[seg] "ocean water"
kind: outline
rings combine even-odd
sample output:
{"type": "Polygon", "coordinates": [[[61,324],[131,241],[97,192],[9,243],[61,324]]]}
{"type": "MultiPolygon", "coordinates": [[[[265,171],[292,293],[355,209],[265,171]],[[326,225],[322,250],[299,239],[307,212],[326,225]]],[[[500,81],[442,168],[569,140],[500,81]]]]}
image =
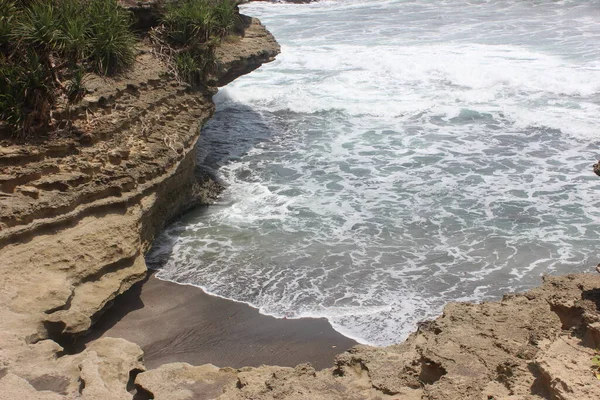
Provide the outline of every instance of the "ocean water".
{"type": "Polygon", "coordinates": [[[384,345],[402,341],[421,320],[435,317],[449,301],[480,301],[500,298],[504,292],[524,290],[540,284],[542,275],[589,271],[600,261],[600,179],[593,174],[591,166],[600,156],[600,1],[495,0],[368,1],[338,0],[303,5],[252,3],[243,7],[244,13],[259,17],[283,45],[277,60],[221,89],[215,98],[218,110],[214,119],[204,128],[199,144],[198,163],[228,186],[217,205],[192,211],[160,235],[147,260],[160,265],[159,278],[200,286],[210,293],[254,305],[263,313],[288,318],[311,316],[327,318],[337,330],[364,343],[384,345]]]}

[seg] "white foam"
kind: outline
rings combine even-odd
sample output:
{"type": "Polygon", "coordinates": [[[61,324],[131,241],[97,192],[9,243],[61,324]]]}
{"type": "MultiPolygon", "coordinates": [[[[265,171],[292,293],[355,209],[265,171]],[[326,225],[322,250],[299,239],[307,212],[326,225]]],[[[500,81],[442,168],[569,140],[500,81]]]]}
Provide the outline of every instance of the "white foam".
{"type": "Polygon", "coordinates": [[[325,48],[320,46],[284,47],[276,65],[266,67],[264,73],[273,75],[268,82],[260,82],[260,90],[250,89],[250,80],[238,80],[225,90],[232,100],[246,104],[258,104],[272,111],[283,110],[312,113],[334,109],[344,111],[351,115],[365,115],[406,118],[423,111],[449,119],[457,117],[461,109],[468,108],[496,115],[500,112],[522,126],[544,126],[565,131],[570,134],[590,136],[600,121],[600,106],[596,101],[578,102],[579,109],[553,102],[557,96],[592,98],[600,93],[600,70],[593,65],[587,65],[513,46],[445,44],[406,47],[330,45],[325,48]],[[290,71],[295,78],[289,79],[290,71]]]}
{"type": "Polygon", "coordinates": [[[189,215],[161,236],[149,259],[164,263],[160,278],[197,285],[210,293],[250,304],[265,314],[286,318],[325,317],[341,332],[367,344],[390,344],[404,338],[421,319],[434,317],[447,301],[478,301],[538,284],[540,274],[584,271],[592,260],[600,215],[599,185],[589,169],[597,156],[597,128],[600,124],[600,30],[590,15],[590,5],[553,2],[533,6],[530,2],[493,0],[455,7],[454,2],[322,1],[307,5],[251,3],[248,14],[260,16],[283,44],[278,60],[232,83],[217,95],[218,113],[203,132],[201,146],[217,146],[222,158],[214,164],[229,187],[218,205],[189,215]]]}

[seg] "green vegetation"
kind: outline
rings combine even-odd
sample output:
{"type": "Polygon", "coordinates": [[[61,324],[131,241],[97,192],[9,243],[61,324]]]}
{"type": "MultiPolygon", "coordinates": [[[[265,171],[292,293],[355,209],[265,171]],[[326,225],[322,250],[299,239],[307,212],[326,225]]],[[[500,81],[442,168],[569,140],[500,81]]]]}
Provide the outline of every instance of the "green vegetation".
{"type": "Polygon", "coordinates": [[[236,9],[236,2],[232,0],[220,0],[216,1],[202,0],[181,0],[180,2],[167,4],[167,10],[163,18],[163,22],[165,29],[165,35],[171,44],[178,46],[188,46],[194,43],[203,43],[208,42],[213,38],[220,38],[224,37],[233,31],[238,21],[238,15],[236,9]]]}
{"type": "Polygon", "coordinates": [[[235,30],[239,22],[236,0],[182,0],[181,1],[169,4],[162,20],[162,25],[154,31],[154,39],[160,46],[169,59],[178,78],[193,85],[201,85],[205,77],[214,65],[214,49],[221,41],[235,30]]]}
{"type": "Polygon", "coordinates": [[[593,372],[596,377],[596,378],[600,380],[600,351],[597,350],[596,353],[592,359],[592,368],[593,372]]]}
{"type": "Polygon", "coordinates": [[[81,100],[86,91],[83,85],[85,72],[94,72],[106,75],[115,74],[132,65],[135,59],[135,48],[136,38],[130,28],[132,16],[114,0],[0,0],[0,130],[7,130],[14,136],[24,137],[33,134],[39,135],[48,132],[52,127],[51,111],[59,98],[64,97],[69,105],[81,100]]]}
{"type": "Polygon", "coordinates": [[[111,74],[120,71],[129,66],[135,61],[134,47],[136,42],[136,38],[131,31],[131,16],[126,10],[116,4],[116,1],[104,0],[93,0],[89,2],[90,12],[90,19],[94,21],[91,25],[90,33],[90,52],[89,59],[94,70],[99,73],[106,74],[111,74]]]}
{"type": "MultiPolygon", "coordinates": [[[[125,70],[135,62],[137,38],[132,30],[132,15],[115,0],[0,0],[0,133],[22,138],[41,135],[70,126],[70,121],[53,121],[52,112],[59,103],[68,109],[82,99],[86,92],[84,85],[86,74],[114,75],[125,70]]],[[[233,33],[239,23],[236,0],[179,0],[168,3],[161,25],[150,32],[150,39],[154,41],[156,52],[168,62],[177,78],[193,85],[202,85],[206,76],[214,66],[214,49],[224,38],[233,33]]]]}

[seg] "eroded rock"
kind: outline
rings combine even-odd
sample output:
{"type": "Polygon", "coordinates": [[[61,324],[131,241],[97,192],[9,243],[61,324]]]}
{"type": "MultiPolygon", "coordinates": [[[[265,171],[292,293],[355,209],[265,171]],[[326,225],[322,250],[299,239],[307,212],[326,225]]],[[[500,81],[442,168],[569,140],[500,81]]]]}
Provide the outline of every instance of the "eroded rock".
{"type": "Polygon", "coordinates": [[[155,399],[188,400],[188,399],[201,400],[207,400],[216,398],[223,393],[224,387],[235,383],[237,379],[234,369],[221,369],[209,364],[201,366],[194,366],[184,363],[174,363],[164,365],[156,369],[138,375],[134,384],[155,399]]]}
{"type": "MultiPolygon", "coordinates": [[[[88,93],[79,107],[72,110],[72,122],[78,133],[68,137],[27,145],[4,144],[0,149],[0,367],[0,398],[21,399],[85,398],[90,399],[131,399],[132,377],[143,368],[140,348],[124,341],[97,341],[82,352],[74,340],[85,333],[117,296],[145,277],[147,270],[143,256],[158,231],[169,221],[193,205],[210,201],[220,186],[199,180],[195,166],[195,146],[202,126],[214,113],[211,97],[217,89],[197,91],[170,78],[168,68],[141,44],[134,68],[115,78],[91,76],[85,79],[88,93]]],[[[243,37],[228,49],[241,56],[220,63],[229,74],[244,74],[271,60],[279,51],[278,45],[257,20],[252,20],[248,41],[243,37]],[[251,51],[236,48],[252,45],[251,51]]],[[[144,3],[125,1],[132,7],[148,8],[144,3]]]]}

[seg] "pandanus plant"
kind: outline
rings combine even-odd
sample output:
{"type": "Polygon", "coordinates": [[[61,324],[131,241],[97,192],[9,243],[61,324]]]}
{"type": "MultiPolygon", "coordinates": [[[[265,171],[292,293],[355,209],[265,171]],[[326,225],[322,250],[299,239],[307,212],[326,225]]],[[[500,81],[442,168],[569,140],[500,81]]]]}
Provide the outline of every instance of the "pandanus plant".
{"type": "Polygon", "coordinates": [[[14,136],[23,137],[31,134],[47,132],[51,126],[51,111],[58,97],[63,94],[69,104],[80,100],[85,92],[83,85],[83,77],[87,71],[107,75],[116,74],[132,65],[135,59],[136,38],[131,29],[131,14],[119,5],[116,0],[0,0],[0,129],[14,136]]]}

